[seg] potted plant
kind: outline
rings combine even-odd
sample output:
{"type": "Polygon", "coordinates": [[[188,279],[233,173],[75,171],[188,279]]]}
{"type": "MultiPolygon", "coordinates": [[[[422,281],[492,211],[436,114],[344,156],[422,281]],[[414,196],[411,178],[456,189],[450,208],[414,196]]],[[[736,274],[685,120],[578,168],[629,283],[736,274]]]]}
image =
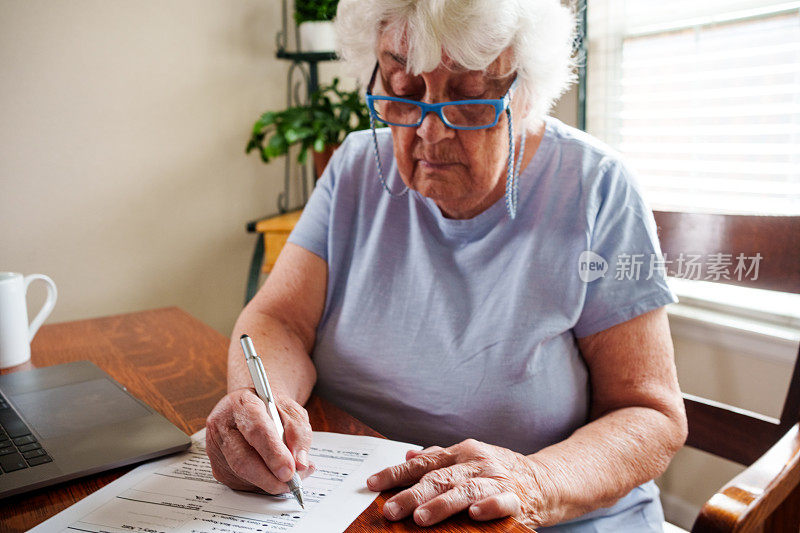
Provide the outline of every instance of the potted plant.
{"type": "Polygon", "coordinates": [[[323,86],[311,95],[307,105],[291,107],[281,111],[270,111],[263,113],[255,123],[246,150],[247,154],[256,149],[265,163],[288,152],[290,145],[300,145],[297,161],[302,164],[306,163],[309,149],[313,150],[316,176],[319,177],[335,147],[339,145],[349,132],[369,128],[369,116],[367,108],[357,90],[345,91],[338,87],[339,79],[335,78],[330,85],[323,86]]]}
{"type": "Polygon", "coordinates": [[[294,16],[298,29],[302,51],[310,52],[327,51],[333,51],[335,46],[335,36],[331,20],[335,17],[338,0],[295,0],[294,16]]]}

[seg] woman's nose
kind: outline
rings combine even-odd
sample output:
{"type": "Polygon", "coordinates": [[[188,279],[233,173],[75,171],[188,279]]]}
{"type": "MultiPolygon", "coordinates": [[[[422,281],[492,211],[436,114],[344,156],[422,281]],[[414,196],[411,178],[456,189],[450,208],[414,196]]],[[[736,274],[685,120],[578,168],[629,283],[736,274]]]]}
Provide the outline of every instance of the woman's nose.
{"type": "Polygon", "coordinates": [[[455,130],[445,125],[436,113],[428,112],[420,124],[417,128],[416,132],[418,136],[427,142],[431,143],[435,143],[447,138],[451,138],[455,136],[455,130]]]}

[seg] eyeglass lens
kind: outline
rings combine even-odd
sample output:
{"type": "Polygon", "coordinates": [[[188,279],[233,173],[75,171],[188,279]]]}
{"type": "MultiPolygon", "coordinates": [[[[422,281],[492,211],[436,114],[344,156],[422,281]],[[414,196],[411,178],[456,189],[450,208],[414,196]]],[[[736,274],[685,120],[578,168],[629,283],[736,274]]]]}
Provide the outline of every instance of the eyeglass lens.
{"type": "MultiPolygon", "coordinates": [[[[447,123],[453,126],[460,126],[473,127],[486,126],[494,122],[496,115],[495,106],[487,104],[466,104],[455,103],[442,106],[442,111],[447,123]]],[[[420,121],[421,107],[413,103],[384,100],[376,100],[373,105],[380,119],[400,125],[414,125],[420,121]]]]}

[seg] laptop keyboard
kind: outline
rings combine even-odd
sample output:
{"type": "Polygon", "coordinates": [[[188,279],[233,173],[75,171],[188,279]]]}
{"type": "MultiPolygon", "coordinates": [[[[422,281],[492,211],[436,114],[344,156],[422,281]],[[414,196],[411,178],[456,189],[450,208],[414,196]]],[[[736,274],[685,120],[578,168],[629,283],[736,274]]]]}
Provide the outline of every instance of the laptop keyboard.
{"type": "Polygon", "coordinates": [[[51,462],[52,458],[45,451],[22,420],[10,407],[5,399],[0,394],[0,472],[6,473],[51,462]]]}

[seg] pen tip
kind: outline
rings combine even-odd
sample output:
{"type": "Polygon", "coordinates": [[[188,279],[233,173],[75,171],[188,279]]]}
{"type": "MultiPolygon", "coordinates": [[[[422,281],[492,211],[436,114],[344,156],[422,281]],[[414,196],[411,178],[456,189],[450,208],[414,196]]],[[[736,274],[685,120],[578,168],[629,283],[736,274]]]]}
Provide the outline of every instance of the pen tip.
{"type": "Polygon", "coordinates": [[[240,338],[240,340],[243,339],[247,338],[249,336],[246,334],[242,334],[240,338]]]}

